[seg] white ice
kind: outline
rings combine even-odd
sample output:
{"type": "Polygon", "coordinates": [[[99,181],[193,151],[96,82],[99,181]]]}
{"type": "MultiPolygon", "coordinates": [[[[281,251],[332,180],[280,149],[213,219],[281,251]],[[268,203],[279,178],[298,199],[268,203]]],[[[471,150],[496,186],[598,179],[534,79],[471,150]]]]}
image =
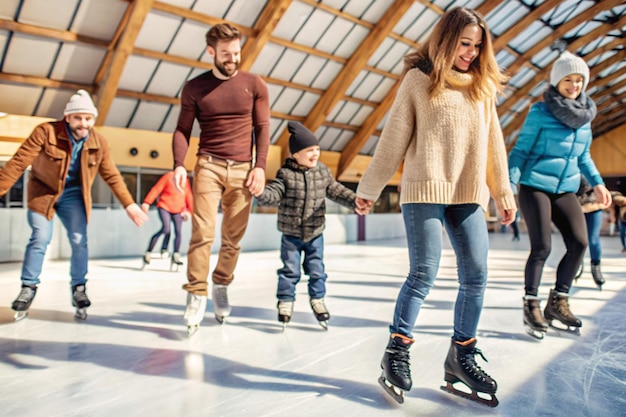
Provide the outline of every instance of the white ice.
{"type": "MultiPolygon", "coordinates": [[[[86,322],[76,322],[70,302],[68,261],[47,261],[38,292],[27,319],[15,323],[10,305],[19,292],[20,263],[0,263],[0,416],[257,416],[534,416],[626,416],[626,254],[621,254],[618,237],[603,237],[603,271],[607,282],[601,292],[595,286],[587,269],[571,292],[571,309],[584,321],[580,337],[562,335],[550,329],[544,341],[535,341],[522,328],[523,269],[529,246],[526,234],[520,242],[510,242],[511,234],[491,233],[490,273],[477,344],[490,362],[477,361],[497,380],[500,405],[494,410],[450,395],[438,389],[443,382],[443,363],[449,344],[457,285],[454,255],[449,246],[445,249],[437,282],[418,318],[411,355],[414,386],[401,406],[388,398],[377,382],[395,299],[409,268],[404,240],[327,246],[325,259],[328,276],[326,301],[331,314],[328,332],[319,327],[308,305],[305,277],[298,287],[294,318],[283,333],[276,316],[276,269],[280,267],[278,252],[243,252],[229,294],[234,314],[221,326],[214,320],[210,301],[200,330],[189,339],[183,321],[185,268],[169,273],[169,260],[155,259],[146,270],[140,270],[141,259],[91,259],[87,291],[92,301],[86,322]]],[[[554,249],[546,267],[541,290],[542,306],[554,280],[556,264],[564,249],[558,234],[554,234],[554,249]]]]}

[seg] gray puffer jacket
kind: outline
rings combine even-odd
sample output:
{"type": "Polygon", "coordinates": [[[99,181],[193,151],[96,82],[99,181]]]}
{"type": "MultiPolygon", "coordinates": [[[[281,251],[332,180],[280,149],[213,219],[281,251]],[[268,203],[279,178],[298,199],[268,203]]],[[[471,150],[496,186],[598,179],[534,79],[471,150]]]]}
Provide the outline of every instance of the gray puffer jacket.
{"type": "Polygon", "coordinates": [[[278,229],[285,234],[300,239],[305,242],[309,241],[322,234],[325,224],[325,197],[349,208],[355,209],[355,193],[334,179],[329,169],[323,164],[318,162],[317,166],[311,169],[300,166],[293,158],[287,158],[284,164],[278,171],[275,179],[266,186],[262,194],[257,199],[260,206],[278,206],[278,229]]]}

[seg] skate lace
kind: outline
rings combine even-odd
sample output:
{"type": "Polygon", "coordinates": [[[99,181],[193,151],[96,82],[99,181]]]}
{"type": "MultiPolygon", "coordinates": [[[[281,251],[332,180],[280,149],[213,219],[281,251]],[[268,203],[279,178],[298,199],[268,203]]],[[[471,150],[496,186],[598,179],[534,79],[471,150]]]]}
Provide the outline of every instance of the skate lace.
{"type": "Polygon", "coordinates": [[[310,303],[312,308],[316,315],[317,314],[327,314],[328,312],[323,299],[312,299],[310,303]]]}
{"type": "Polygon", "coordinates": [[[484,381],[488,378],[491,376],[485,372],[476,362],[475,355],[479,355],[485,362],[488,362],[481,350],[477,348],[473,348],[468,352],[463,355],[461,361],[464,368],[471,375],[476,379],[484,381]]]}
{"type": "Polygon", "coordinates": [[[88,298],[85,291],[85,287],[83,286],[77,286],[74,291],[73,296],[76,301],[86,301],[89,299],[88,298]]]}
{"type": "Polygon", "coordinates": [[[226,287],[218,287],[220,288],[216,288],[214,301],[217,305],[221,307],[225,307],[229,305],[228,295],[226,287]]]}
{"type": "Polygon", "coordinates": [[[28,287],[23,287],[20,292],[18,296],[16,301],[19,302],[26,303],[30,301],[33,297],[34,291],[32,288],[28,287]]]}
{"type": "Polygon", "coordinates": [[[280,315],[291,316],[293,309],[293,302],[285,302],[281,301],[278,305],[278,311],[280,315]]]}
{"type": "Polygon", "coordinates": [[[199,310],[201,305],[201,301],[200,297],[192,295],[192,296],[188,305],[187,310],[187,314],[191,316],[196,315],[199,310]]]}
{"type": "Polygon", "coordinates": [[[410,357],[408,349],[388,349],[388,353],[390,354],[390,360],[391,368],[392,372],[399,375],[410,376],[410,357]]]}

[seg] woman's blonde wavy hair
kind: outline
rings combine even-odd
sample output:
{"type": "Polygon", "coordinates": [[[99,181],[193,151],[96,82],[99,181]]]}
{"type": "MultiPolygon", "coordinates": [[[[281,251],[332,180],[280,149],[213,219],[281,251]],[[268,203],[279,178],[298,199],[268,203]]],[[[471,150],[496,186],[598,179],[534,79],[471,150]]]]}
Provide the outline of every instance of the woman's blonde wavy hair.
{"type": "Polygon", "coordinates": [[[470,97],[474,100],[483,100],[502,92],[509,77],[502,73],[496,61],[490,32],[483,16],[474,10],[461,7],[455,7],[443,14],[428,38],[416,51],[406,55],[404,59],[405,64],[402,76],[411,68],[427,66],[430,71],[429,75],[432,82],[429,92],[431,97],[435,95],[445,87],[446,76],[453,68],[462,32],[467,25],[478,25],[482,30],[482,42],[479,53],[470,66],[467,72],[473,76],[473,81],[469,88],[470,97]]]}

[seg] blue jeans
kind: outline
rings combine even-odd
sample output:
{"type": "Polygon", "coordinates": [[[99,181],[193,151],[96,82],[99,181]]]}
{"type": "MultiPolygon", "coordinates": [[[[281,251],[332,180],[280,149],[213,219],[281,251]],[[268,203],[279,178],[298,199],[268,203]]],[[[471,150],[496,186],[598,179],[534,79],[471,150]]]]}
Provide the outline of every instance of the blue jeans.
{"type": "Polygon", "coordinates": [[[474,204],[452,205],[411,203],[402,205],[402,210],[406,231],[410,262],[410,271],[399,293],[394,313],[393,323],[390,327],[390,333],[398,333],[412,338],[412,331],[420,309],[434,282],[437,275],[442,251],[443,237],[442,225],[444,225],[456,255],[459,287],[454,310],[454,340],[464,341],[475,337],[483,303],[487,274],[488,236],[484,213],[479,205],[474,204]]]}
{"type": "Polygon", "coordinates": [[[626,222],[622,221],[620,221],[620,239],[622,246],[623,249],[626,250],[626,222]]]}
{"type": "Polygon", "coordinates": [[[600,232],[603,220],[603,210],[598,210],[590,213],[585,213],[585,217],[587,229],[587,233],[590,253],[591,263],[594,264],[599,264],[601,260],[602,251],[600,239],[600,232]]]}
{"type": "MultiPolygon", "coordinates": [[[[71,247],[70,272],[72,286],[86,283],[88,257],[87,234],[87,224],[86,213],[82,196],[79,189],[78,192],[64,194],[55,206],[56,213],[66,230],[71,247]]],[[[44,215],[28,210],[27,215],[28,222],[32,232],[26,248],[21,277],[23,285],[35,286],[39,284],[45,254],[53,233],[53,220],[48,220],[44,215]]]]}
{"type": "Polygon", "coordinates": [[[326,292],[325,283],[327,276],[324,270],[323,255],[324,244],[323,235],[318,236],[310,241],[306,242],[294,237],[283,234],[281,241],[281,259],[283,263],[283,267],[278,270],[278,280],[277,299],[287,301],[295,301],[295,288],[301,278],[301,254],[304,253],[304,260],[302,264],[305,274],[309,276],[308,287],[308,293],[310,298],[323,298],[326,292]]]}

